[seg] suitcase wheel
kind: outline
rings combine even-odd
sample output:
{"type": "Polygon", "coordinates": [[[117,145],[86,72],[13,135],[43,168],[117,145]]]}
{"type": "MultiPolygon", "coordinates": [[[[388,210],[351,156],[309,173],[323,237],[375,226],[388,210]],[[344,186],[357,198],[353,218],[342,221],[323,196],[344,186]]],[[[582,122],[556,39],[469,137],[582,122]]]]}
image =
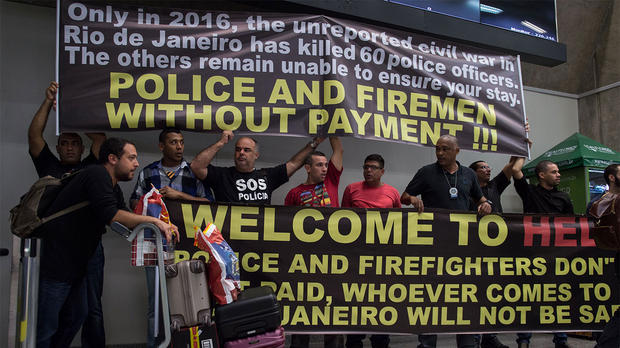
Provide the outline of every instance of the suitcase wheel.
{"type": "Polygon", "coordinates": [[[172,278],[177,276],[178,274],[178,270],[176,264],[172,264],[170,265],[166,265],[165,268],[165,273],[167,278],[172,278]]]}
{"type": "Polygon", "coordinates": [[[204,263],[200,260],[193,260],[190,265],[190,269],[192,273],[202,273],[205,271],[204,267],[204,263]]]}

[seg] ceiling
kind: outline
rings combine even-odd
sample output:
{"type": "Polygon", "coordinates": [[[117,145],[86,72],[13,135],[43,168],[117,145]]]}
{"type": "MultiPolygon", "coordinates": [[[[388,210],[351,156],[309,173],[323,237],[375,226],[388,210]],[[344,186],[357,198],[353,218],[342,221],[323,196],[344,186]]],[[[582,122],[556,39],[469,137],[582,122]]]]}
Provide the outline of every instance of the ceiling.
{"type": "Polygon", "coordinates": [[[618,53],[608,51],[608,47],[616,52],[618,46],[612,43],[620,38],[617,32],[619,23],[614,23],[617,19],[620,9],[615,8],[616,16],[614,16],[614,0],[556,0],[558,35],[559,41],[567,46],[567,62],[554,67],[544,67],[527,63],[522,63],[522,69],[524,84],[528,86],[576,94],[580,94],[598,87],[618,81],[617,77],[620,71],[620,64],[604,64],[609,59],[617,58],[618,53]]]}

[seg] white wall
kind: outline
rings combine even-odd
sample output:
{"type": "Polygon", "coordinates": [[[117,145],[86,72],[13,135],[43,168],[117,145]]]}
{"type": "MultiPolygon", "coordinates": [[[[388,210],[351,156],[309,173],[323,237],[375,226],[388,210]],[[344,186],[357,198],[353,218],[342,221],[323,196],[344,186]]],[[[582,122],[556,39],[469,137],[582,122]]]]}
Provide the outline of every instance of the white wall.
{"type": "MultiPolygon", "coordinates": [[[[55,10],[1,1],[0,5],[1,51],[0,66],[0,181],[0,197],[0,210],[6,213],[37,176],[28,155],[26,132],[31,117],[43,99],[45,89],[54,76],[55,10]]],[[[129,266],[129,244],[109,231],[104,237],[106,260],[104,298],[104,310],[108,344],[120,344],[144,342],[145,331],[146,293],[143,270],[129,266]]],[[[383,180],[402,191],[418,168],[435,160],[433,149],[382,142],[375,142],[346,138],[343,142],[345,150],[344,172],[341,179],[340,196],[348,183],[362,180],[361,167],[364,157],[372,152],[382,154],[386,161],[386,174],[383,180]]],[[[535,143],[532,153],[532,159],[578,130],[577,102],[570,99],[526,92],[525,96],[532,137],[535,143]]],[[[266,166],[283,162],[307,142],[310,138],[270,137],[258,136],[262,151],[261,161],[256,166],[266,166]],[[283,152],[279,149],[290,149],[283,152]]],[[[126,137],[136,142],[142,167],[159,158],[156,146],[156,131],[141,133],[118,133],[113,135],[126,137]]],[[[464,165],[483,158],[493,167],[495,173],[503,167],[508,159],[507,155],[485,154],[463,151],[458,159],[464,165]]],[[[186,152],[189,159],[201,149],[217,140],[218,136],[213,134],[186,133],[186,152]]],[[[273,204],[282,204],[289,189],[306,179],[303,170],[294,175],[289,182],[274,193],[273,204]]],[[[511,186],[503,196],[502,203],[507,212],[520,212],[521,202],[511,186]]],[[[6,219],[0,219],[0,248],[12,245],[6,219]]],[[[7,342],[6,305],[0,307],[0,342],[7,342]]],[[[216,165],[231,165],[232,144],[221,151],[215,161],[216,165]]],[[[54,123],[51,119],[45,133],[48,143],[55,144],[54,123]]],[[[0,272],[0,299],[5,299],[7,279],[0,272]]],[[[122,183],[122,187],[127,199],[134,183],[122,183]]],[[[325,152],[330,152],[327,140],[319,149],[325,152]]]]}

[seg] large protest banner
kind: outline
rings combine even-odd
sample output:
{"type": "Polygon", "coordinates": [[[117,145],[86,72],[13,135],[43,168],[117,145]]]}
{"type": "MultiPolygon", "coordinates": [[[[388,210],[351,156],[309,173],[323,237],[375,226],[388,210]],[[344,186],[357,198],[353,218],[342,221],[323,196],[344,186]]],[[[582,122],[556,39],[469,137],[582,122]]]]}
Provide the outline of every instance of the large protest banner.
{"type": "Polygon", "coordinates": [[[242,133],[282,135],[338,135],[430,146],[444,133],[458,136],[462,149],[526,155],[522,85],[518,58],[423,35],[325,16],[272,13],[251,13],[163,8],[62,0],[59,7],[59,79],[62,86],[59,102],[59,126],[61,131],[147,130],[172,126],[186,130],[205,131],[233,130],[242,133]]]}
{"type": "Polygon", "coordinates": [[[308,208],[284,206],[248,206],[224,204],[203,204],[166,201],[172,221],[180,228],[181,242],[176,251],[177,260],[209,256],[193,247],[194,225],[204,229],[205,223],[214,222],[230,245],[239,255],[242,284],[246,286],[268,285],[274,288],[283,308],[283,323],[287,330],[303,332],[377,332],[402,333],[601,330],[618,306],[618,281],[614,274],[615,254],[596,248],[589,234],[589,221],[581,216],[489,215],[482,218],[473,213],[436,210],[418,213],[410,209],[366,209],[308,208]]]}

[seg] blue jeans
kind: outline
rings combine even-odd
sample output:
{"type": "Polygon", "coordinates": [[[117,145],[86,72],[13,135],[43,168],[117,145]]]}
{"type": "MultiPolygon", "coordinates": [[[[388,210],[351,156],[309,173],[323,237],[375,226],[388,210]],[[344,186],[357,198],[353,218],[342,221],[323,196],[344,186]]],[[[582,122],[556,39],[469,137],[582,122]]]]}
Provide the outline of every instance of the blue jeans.
{"type": "Polygon", "coordinates": [[[81,339],[83,348],[105,348],[105,333],[101,299],[103,290],[104,271],[105,257],[102,243],[100,242],[90,259],[88,265],[86,280],[86,294],[89,308],[87,317],[82,327],[81,339]]]}
{"type": "MultiPolygon", "coordinates": [[[[162,335],[158,334],[163,332],[162,327],[163,324],[160,318],[157,318],[160,322],[157,338],[154,334],[155,319],[156,320],[154,316],[155,302],[155,292],[154,288],[155,284],[155,273],[158,272],[158,268],[154,266],[146,266],[145,269],[147,286],[148,298],[147,327],[147,348],[153,348],[163,341],[162,335]]],[[[161,317],[161,304],[159,307],[159,317],[161,317]]],[[[164,279],[160,279],[160,281],[167,281],[164,279]]]]}
{"type": "Polygon", "coordinates": [[[88,304],[86,300],[85,293],[86,282],[84,278],[68,283],[42,278],[39,281],[38,307],[37,318],[37,348],[59,347],[60,348],[69,347],[73,339],[87,316],[88,310],[88,304]]]}
{"type": "MultiPolygon", "coordinates": [[[[374,348],[388,348],[390,340],[388,335],[376,334],[370,335],[371,347],[374,348]]],[[[345,348],[363,348],[363,344],[362,340],[367,336],[363,334],[350,334],[346,336],[346,341],[345,348]]]]}
{"type": "MultiPolygon", "coordinates": [[[[476,335],[472,334],[460,334],[456,335],[457,347],[460,348],[472,348],[476,347],[476,335]]],[[[418,335],[418,339],[419,343],[418,348],[432,348],[436,347],[437,335],[418,335]]]]}
{"type": "MultiPolygon", "coordinates": [[[[517,336],[517,343],[529,343],[532,336],[532,333],[518,333],[517,336]]],[[[567,341],[567,334],[565,333],[554,333],[553,343],[562,343],[567,341]]]]}

